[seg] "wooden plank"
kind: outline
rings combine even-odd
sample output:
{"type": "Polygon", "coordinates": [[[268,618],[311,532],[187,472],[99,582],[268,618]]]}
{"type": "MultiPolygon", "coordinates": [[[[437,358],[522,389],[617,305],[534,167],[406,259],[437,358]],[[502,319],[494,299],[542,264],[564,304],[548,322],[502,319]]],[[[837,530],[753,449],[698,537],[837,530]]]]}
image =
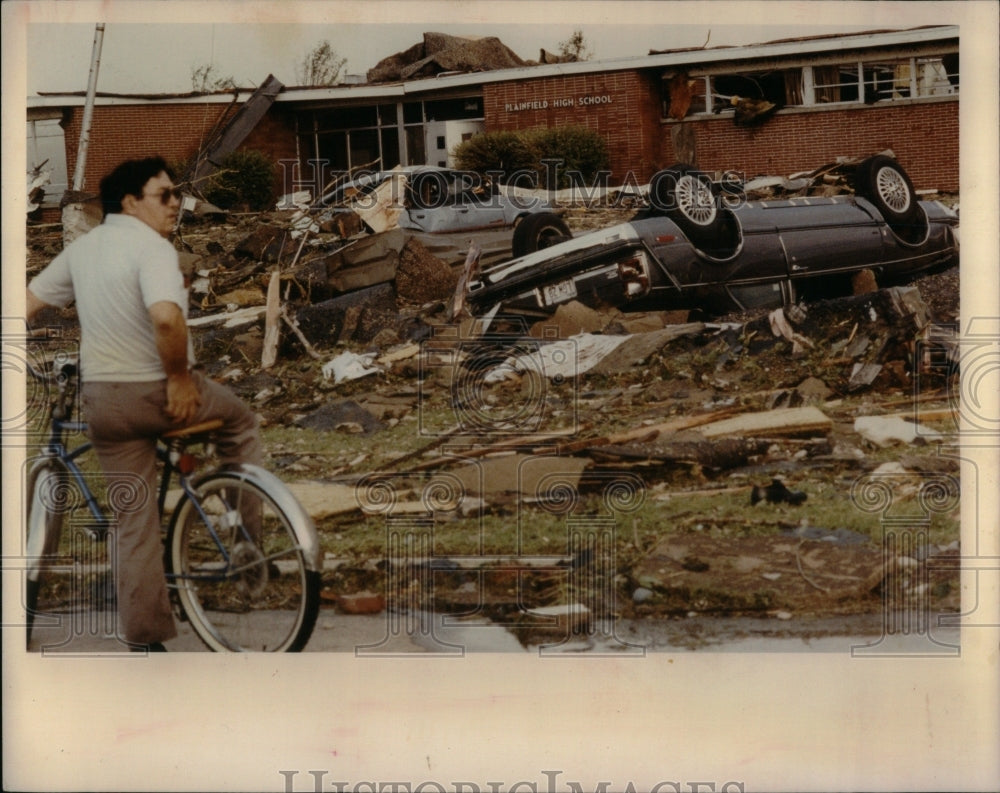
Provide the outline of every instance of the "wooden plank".
{"type": "Polygon", "coordinates": [[[570,454],[596,447],[617,445],[636,442],[649,442],[660,436],[704,425],[732,415],[733,410],[723,410],[701,415],[681,417],[654,424],[640,426],[626,431],[561,443],[551,446],[535,446],[532,451],[536,454],[550,454],[557,455],[570,454]]]}
{"type": "Polygon", "coordinates": [[[264,116],[284,87],[273,75],[269,75],[261,85],[240,108],[232,119],[209,144],[197,161],[196,167],[188,180],[194,182],[215,172],[224,158],[237,149],[264,116]]]}
{"type": "Polygon", "coordinates": [[[658,330],[632,334],[610,355],[603,359],[591,369],[592,373],[613,375],[627,372],[645,364],[649,357],[660,350],[671,341],[684,336],[701,334],[705,327],[704,323],[686,323],[684,324],[669,325],[662,329],[658,330]]]}
{"type": "Polygon", "coordinates": [[[590,460],[583,458],[564,458],[528,455],[511,454],[506,456],[493,458],[459,467],[449,472],[462,484],[467,494],[485,497],[508,493],[520,493],[523,497],[543,499],[548,497],[548,490],[558,481],[559,485],[571,484],[575,489],[583,472],[590,464],[590,460]]]}
{"type": "Polygon", "coordinates": [[[265,322],[265,329],[261,362],[261,368],[267,370],[276,363],[280,336],[280,274],[276,267],[271,276],[267,292],[265,322]]]}
{"type": "Polygon", "coordinates": [[[468,253],[459,279],[454,294],[448,318],[451,323],[466,315],[465,298],[469,283],[478,276],[480,268],[481,248],[473,239],[470,245],[468,253]]]}
{"type": "Polygon", "coordinates": [[[374,233],[379,233],[398,226],[398,219],[403,208],[395,204],[397,196],[401,197],[405,192],[407,180],[404,175],[400,174],[386,180],[371,192],[353,202],[350,207],[374,233]]]}
{"type": "Polygon", "coordinates": [[[699,432],[707,438],[717,437],[725,435],[738,435],[742,436],[763,435],[769,436],[826,433],[832,428],[832,420],[815,406],[787,408],[749,414],[742,414],[700,427],[699,432]]]}

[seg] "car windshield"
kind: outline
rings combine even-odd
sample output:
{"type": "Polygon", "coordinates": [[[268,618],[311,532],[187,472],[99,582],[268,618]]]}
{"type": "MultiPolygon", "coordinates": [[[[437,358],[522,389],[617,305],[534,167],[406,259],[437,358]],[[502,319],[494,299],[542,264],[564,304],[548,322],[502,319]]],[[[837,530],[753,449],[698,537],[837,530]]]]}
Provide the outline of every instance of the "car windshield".
{"type": "Polygon", "coordinates": [[[424,209],[430,209],[449,206],[485,203],[498,193],[491,178],[476,173],[443,169],[415,169],[398,171],[368,173],[337,186],[323,196],[322,203],[328,206],[339,206],[359,197],[369,195],[388,180],[406,180],[405,204],[409,206],[424,209]]]}
{"type": "Polygon", "coordinates": [[[410,199],[414,206],[425,208],[482,203],[492,196],[492,181],[473,172],[429,170],[415,173],[411,177],[408,190],[410,199]]]}

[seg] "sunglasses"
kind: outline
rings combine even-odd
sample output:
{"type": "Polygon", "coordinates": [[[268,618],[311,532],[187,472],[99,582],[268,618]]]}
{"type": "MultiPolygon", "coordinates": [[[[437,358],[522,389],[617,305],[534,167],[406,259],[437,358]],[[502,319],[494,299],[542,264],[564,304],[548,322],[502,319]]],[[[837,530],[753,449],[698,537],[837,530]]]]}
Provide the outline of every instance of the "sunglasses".
{"type": "Polygon", "coordinates": [[[177,187],[165,188],[160,193],[143,194],[143,198],[150,197],[159,197],[162,204],[167,205],[172,198],[176,199],[180,201],[182,197],[182,193],[181,189],[177,187]]]}

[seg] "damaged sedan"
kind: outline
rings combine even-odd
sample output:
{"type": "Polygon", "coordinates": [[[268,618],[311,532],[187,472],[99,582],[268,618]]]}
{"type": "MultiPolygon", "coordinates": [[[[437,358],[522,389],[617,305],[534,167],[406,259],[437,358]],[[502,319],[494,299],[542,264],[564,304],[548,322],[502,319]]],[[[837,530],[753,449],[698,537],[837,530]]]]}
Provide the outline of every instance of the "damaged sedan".
{"type": "Polygon", "coordinates": [[[515,314],[531,318],[544,318],[569,301],[628,311],[688,309],[712,316],[734,311],[775,308],[794,303],[852,293],[852,281],[862,270],[871,272],[880,286],[905,282],[925,272],[958,262],[957,215],[938,201],[918,201],[909,177],[893,157],[878,155],[861,161],[851,172],[854,195],[749,201],[742,198],[738,184],[716,183],[690,166],[678,165],[657,174],[650,182],[649,204],[626,223],[573,238],[558,216],[534,215],[525,255],[484,270],[468,287],[467,300],[473,315],[515,314]]]}
{"type": "MultiPolygon", "coordinates": [[[[329,218],[343,205],[362,210],[376,205],[382,192],[388,204],[402,209],[395,223],[402,229],[435,234],[490,229],[509,229],[533,213],[555,213],[556,209],[550,202],[533,197],[521,198],[508,194],[489,177],[473,172],[434,166],[421,165],[364,173],[325,194],[318,203],[328,209],[318,217],[319,222],[329,218]]],[[[515,247],[514,256],[520,252],[515,247]]]]}

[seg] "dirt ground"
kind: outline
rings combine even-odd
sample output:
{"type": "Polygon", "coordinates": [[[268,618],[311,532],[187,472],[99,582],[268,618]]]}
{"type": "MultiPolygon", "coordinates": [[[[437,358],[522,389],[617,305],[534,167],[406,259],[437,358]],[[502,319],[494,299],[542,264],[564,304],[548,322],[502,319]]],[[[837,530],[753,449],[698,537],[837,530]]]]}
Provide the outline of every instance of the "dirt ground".
{"type": "MultiPolygon", "coordinates": [[[[260,368],[261,328],[243,330],[209,352],[195,334],[210,374],[227,383],[254,406],[262,418],[268,465],[287,481],[314,486],[351,486],[380,471],[402,476],[454,470],[441,460],[452,447],[481,466],[516,454],[565,460],[564,469],[581,470],[579,512],[592,518],[600,512],[601,482],[615,476],[642,483],[643,507],[618,519],[609,547],[599,529],[588,529],[589,547],[550,538],[572,522],[553,516],[518,492],[482,487],[471,515],[457,511],[434,525],[433,553],[389,560],[386,524],[349,510],[318,517],[329,568],[323,581],[326,607],[344,610],[357,593],[384,593],[373,609],[414,606],[452,613],[485,612],[528,644],[559,631],[590,631],[599,617],[649,619],[752,615],[776,619],[825,618],[909,609],[958,611],[958,492],[948,492],[932,518],[919,511],[921,487],[937,479],[957,488],[958,464],[940,451],[954,435],[953,373],[923,372],[914,346],[892,351],[892,332],[871,327],[871,346],[882,344],[879,375],[859,389],[852,385],[856,364],[876,360],[845,352],[866,331],[858,301],[810,309],[803,331],[814,343],[804,351],[766,332],[767,313],[721,317],[709,328],[671,340],[634,365],[545,386],[545,425],[535,427],[531,437],[497,449],[496,433],[425,431],[437,422],[446,427],[455,421],[454,374],[426,373],[413,356],[399,358],[374,376],[335,384],[321,372],[324,363],[345,351],[383,355],[425,340],[406,332],[441,325],[440,304],[454,287],[458,274],[418,248],[401,267],[395,287],[410,298],[400,301],[399,316],[366,344],[317,345],[313,357],[287,332],[275,367],[260,368]],[[644,438],[635,430],[691,417],[758,412],[814,406],[831,421],[821,432],[763,434],[735,446],[690,435],[644,438]],[[860,416],[898,415],[908,411],[941,436],[882,446],[859,435],[854,422],[860,416]],[[886,510],[868,509],[857,485],[873,478],[893,489],[889,502],[910,512],[910,523],[886,522],[886,510]],[[804,502],[754,500],[753,493],[776,480],[806,496],[804,502]],[[570,608],[545,622],[530,610],[582,605],[587,616],[578,621],[570,608]],[[520,554],[536,556],[536,568],[520,569],[509,561],[520,554]],[[349,402],[361,410],[349,416],[328,412],[349,402]],[[629,443],[597,443],[614,434],[632,434],[629,443]]],[[[914,282],[934,324],[946,326],[958,318],[959,272],[956,267],[914,282]]],[[[202,255],[232,250],[261,220],[255,215],[197,227],[185,235],[202,255]]],[[[476,380],[476,398],[491,411],[490,422],[511,415],[532,398],[530,377],[486,385],[476,380]]],[[[57,227],[29,227],[27,270],[30,278],[62,248],[57,227]]],[[[574,232],[627,220],[630,211],[573,209],[566,217],[574,232]]],[[[48,319],[73,332],[72,311],[48,319]]]]}

